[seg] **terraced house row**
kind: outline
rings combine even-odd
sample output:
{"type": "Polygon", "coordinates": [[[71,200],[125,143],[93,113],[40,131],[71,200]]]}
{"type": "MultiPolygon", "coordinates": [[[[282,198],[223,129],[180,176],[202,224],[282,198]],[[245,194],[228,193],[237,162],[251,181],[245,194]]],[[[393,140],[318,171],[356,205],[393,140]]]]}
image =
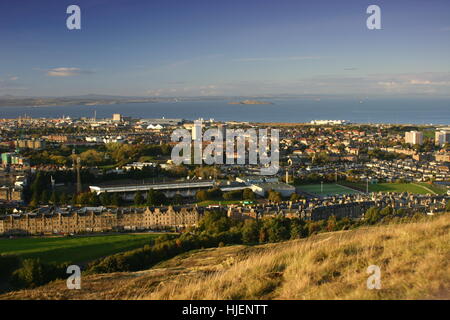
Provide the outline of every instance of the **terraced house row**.
{"type": "Polygon", "coordinates": [[[13,214],[0,217],[0,234],[8,235],[15,234],[29,234],[33,235],[48,234],[65,234],[87,232],[98,232],[128,230],[140,230],[159,229],[169,227],[180,228],[184,228],[197,225],[203,213],[202,209],[194,207],[192,208],[181,207],[179,208],[170,206],[163,208],[124,208],[116,209],[100,207],[91,208],[71,209],[56,209],[45,212],[38,212],[18,214],[13,214]]]}

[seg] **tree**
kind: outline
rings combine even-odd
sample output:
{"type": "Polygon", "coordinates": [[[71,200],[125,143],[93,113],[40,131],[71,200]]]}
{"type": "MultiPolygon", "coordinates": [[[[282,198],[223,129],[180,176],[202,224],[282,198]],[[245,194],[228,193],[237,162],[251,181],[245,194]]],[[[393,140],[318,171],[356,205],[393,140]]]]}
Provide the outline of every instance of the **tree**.
{"type": "MultiPolygon", "coordinates": [[[[208,190],[207,191],[208,199],[212,200],[215,199],[221,199],[223,194],[220,188],[219,187],[215,187],[208,190]]],[[[239,196],[241,196],[241,192],[239,192],[239,196]]]]}
{"type": "Polygon", "coordinates": [[[102,206],[107,206],[111,204],[111,199],[109,193],[105,192],[106,193],[102,193],[99,198],[100,198],[100,202],[102,206]]]}
{"type": "Polygon", "coordinates": [[[48,178],[43,175],[45,174],[41,171],[38,171],[38,172],[30,188],[32,193],[34,193],[38,192],[38,193],[42,192],[42,190],[46,189],[48,184],[48,178]]]}
{"type": "Polygon", "coordinates": [[[111,204],[114,206],[119,207],[121,204],[121,200],[120,196],[116,193],[114,193],[111,200],[111,204]]]}
{"type": "Polygon", "coordinates": [[[294,193],[290,196],[290,200],[293,201],[297,201],[303,198],[299,195],[300,194],[294,193]]]}
{"type": "Polygon", "coordinates": [[[293,239],[297,239],[301,238],[306,237],[306,231],[304,227],[305,224],[304,221],[298,218],[293,218],[292,220],[291,218],[290,231],[290,238],[293,239]]]}
{"type": "Polygon", "coordinates": [[[48,204],[49,200],[49,192],[46,190],[44,190],[41,195],[40,202],[43,204],[48,204]]]}
{"type": "Polygon", "coordinates": [[[78,198],[76,194],[74,193],[71,198],[70,203],[72,206],[78,205],[77,204],[77,198],[78,198]]]}
{"type": "Polygon", "coordinates": [[[251,200],[251,201],[255,200],[256,197],[255,194],[252,189],[248,188],[247,188],[243,190],[243,192],[242,196],[244,200],[251,200]]]}
{"type": "Polygon", "coordinates": [[[268,239],[269,242],[277,242],[285,240],[288,240],[290,237],[290,233],[289,226],[290,222],[289,219],[282,217],[277,217],[272,219],[268,219],[264,221],[264,226],[267,231],[268,239]]]}
{"type": "Polygon", "coordinates": [[[393,215],[394,211],[394,209],[390,207],[389,208],[388,206],[384,208],[379,212],[380,216],[384,217],[393,215]]]}
{"type": "Polygon", "coordinates": [[[197,201],[204,201],[208,200],[208,194],[206,190],[199,190],[198,192],[197,190],[196,197],[197,201]]]}
{"type": "Polygon", "coordinates": [[[40,193],[38,191],[34,191],[36,192],[33,192],[32,198],[29,205],[32,207],[37,207],[39,203],[40,197],[40,193]]]}
{"type": "Polygon", "coordinates": [[[183,196],[181,194],[177,193],[177,195],[176,193],[173,199],[173,203],[176,204],[182,204],[183,202],[183,196]]]}
{"type": "Polygon", "coordinates": [[[150,189],[147,194],[146,202],[148,206],[152,206],[156,205],[156,193],[154,189],[150,189]]]}
{"type": "Polygon", "coordinates": [[[282,201],[282,197],[280,192],[272,191],[274,190],[269,190],[268,195],[268,200],[274,202],[280,202],[282,201]]]}
{"type": "Polygon", "coordinates": [[[99,206],[101,204],[100,200],[98,196],[95,192],[89,192],[88,195],[89,195],[89,199],[88,201],[89,205],[95,206],[99,206]]]}
{"type": "Polygon", "coordinates": [[[370,207],[366,212],[364,216],[364,220],[369,224],[374,224],[379,221],[381,217],[380,212],[380,210],[376,207],[370,207]]]}
{"type": "Polygon", "coordinates": [[[104,162],[105,155],[104,154],[93,149],[90,149],[80,154],[79,156],[81,159],[82,163],[87,164],[85,165],[93,166],[101,164],[104,162]]]}
{"type": "Polygon", "coordinates": [[[337,221],[335,216],[330,216],[327,221],[326,231],[327,230],[329,232],[336,231],[337,229],[337,221]]]}
{"type": "Polygon", "coordinates": [[[50,198],[49,202],[54,205],[58,204],[59,200],[58,199],[58,194],[54,191],[53,191],[50,198]]]}
{"type": "Polygon", "coordinates": [[[264,226],[261,229],[260,227],[259,236],[259,243],[263,243],[267,242],[268,237],[267,230],[264,226]]]}
{"type": "Polygon", "coordinates": [[[162,205],[167,203],[167,198],[164,193],[150,189],[147,195],[147,197],[146,204],[149,206],[157,206],[162,205]]]}
{"type": "Polygon", "coordinates": [[[226,213],[219,211],[207,211],[204,216],[199,222],[199,230],[211,235],[227,231],[230,229],[231,223],[230,219],[227,217],[226,213]]]}
{"type": "Polygon", "coordinates": [[[256,220],[245,220],[241,230],[242,234],[242,238],[243,242],[249,244],[253,243],[257,243],[259,239],[259,226],[256,220]]]}
{"type": "Polygon", "coordinates": [[[230,191],[223,193],[223,199],[226,200],[242,200],[242,194],[243,194],[241,190],[236,190],[234,191],[230,191]]]}
{"type": "Polygon", "coordinates": [[[144,203],[144,200],[141,192],[139,191],[137,191],[134,197],[134,204],[136,205],[140,205],[144,203]]]}
{"type": "Polygon", "coordinates": [[[308,228],[308,235],[310,236],[314,234],[319,233],[322,229],[322,222],[318,221],[314,222],[314,221],[310,222],[309,222],[307,226],[308,228]]]}
{"type": "Polygon", "coordinates": [[[90,203],[91,198],[90,197],[90,193],[88,192],[84,193],[80,193],[76,198],[76,203],[80,205],[89,205],[90,203]]]}
{"type": "Polygon", "coordinates": [[[157,205],[165,205],[167,202],[167,198],[163,192],[158,191],[156,194],[157,195],[156,202],[157,200],[157,205]]]}
{"type": "Polygon", "coordinates": [[[65,192],[62,192],[59,198],[59,203],[63,205],[67,204],[68,202],[68,198],[65,192]]]}

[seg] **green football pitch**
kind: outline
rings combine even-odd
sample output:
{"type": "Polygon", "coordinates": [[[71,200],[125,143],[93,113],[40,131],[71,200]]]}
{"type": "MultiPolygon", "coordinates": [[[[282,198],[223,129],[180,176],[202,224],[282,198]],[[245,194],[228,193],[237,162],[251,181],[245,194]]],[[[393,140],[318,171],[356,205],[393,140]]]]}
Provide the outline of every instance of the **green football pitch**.
{"type": "Polygon", "coordinates": [[[353,194],[362,193],[358,191],[347,187],[346,187],[336,184],[323,184],[323,186],[320,184],[312,184],[308,185],[301,185],[297,186],[298,190],[313,194],[320,195],[318,196],[335,195],[353,194]]]}
{"type": "Polygon", "coordinates": [[[161,234],[153,233],[146,233],[144,234],[119,234],[91,236],[67,237],[52,237],[32,238],[0,239],[0,254],[13,254],[23,258],[38,258],[45,262],[53,262],[57,263],[68,262],[73,263],[90,261],[102,257],[119,252],[134,249],[149,244],[151,240],[159,236],[161,234]]]}

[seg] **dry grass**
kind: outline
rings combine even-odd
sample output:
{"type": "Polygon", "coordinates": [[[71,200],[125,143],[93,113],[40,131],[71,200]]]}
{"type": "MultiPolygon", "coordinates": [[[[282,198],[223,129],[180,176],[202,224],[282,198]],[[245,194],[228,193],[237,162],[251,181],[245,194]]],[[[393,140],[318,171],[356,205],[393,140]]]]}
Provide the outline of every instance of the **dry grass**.
{"type": "Polygon", "coordinates": [[[236,246],[202,250],[177,257],[146,271],[134,273],[121,273],[83,277],[82,290],[66,290],[62,280],[34,290],[21,291],[0,296],[0,299],[450,299],[450,214],[425,222],[373,227],[344,232],[325,233],[307,239],[276,244],[254,247],[236,246]],[[372,264],[380,266],[382,286],[381,290],[367,290],[366,283],[368,276],[365,269],[372,264]]]}

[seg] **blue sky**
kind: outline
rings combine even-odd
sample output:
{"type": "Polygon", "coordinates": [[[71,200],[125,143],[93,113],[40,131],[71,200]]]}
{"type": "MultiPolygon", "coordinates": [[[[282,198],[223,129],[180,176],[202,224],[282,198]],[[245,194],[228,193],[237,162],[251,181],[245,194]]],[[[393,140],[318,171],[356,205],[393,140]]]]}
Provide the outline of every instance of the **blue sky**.
{"type": "Polygon", "coordinates": [[[180,96],[310,94],[316,95],[335,94],[362,96],[380,95],[441,97],[450,95],[450,2],[446,0],[348,0],[344,1],[320,0],[311,1],[293,0],[182,0],[147,1],[127,0],[1,0],[0,8],[0,95],[41,96],[77,95],[90,93],[147,96],[180,96]],[[71,31],[66,28],[66,8],[72,4],[80,5],[82,14],[82,29],[71,31]],[[380,5],[382,17],[382,30],[368,30],[366,26],[366,8],[372,4],[380,5]]]}

